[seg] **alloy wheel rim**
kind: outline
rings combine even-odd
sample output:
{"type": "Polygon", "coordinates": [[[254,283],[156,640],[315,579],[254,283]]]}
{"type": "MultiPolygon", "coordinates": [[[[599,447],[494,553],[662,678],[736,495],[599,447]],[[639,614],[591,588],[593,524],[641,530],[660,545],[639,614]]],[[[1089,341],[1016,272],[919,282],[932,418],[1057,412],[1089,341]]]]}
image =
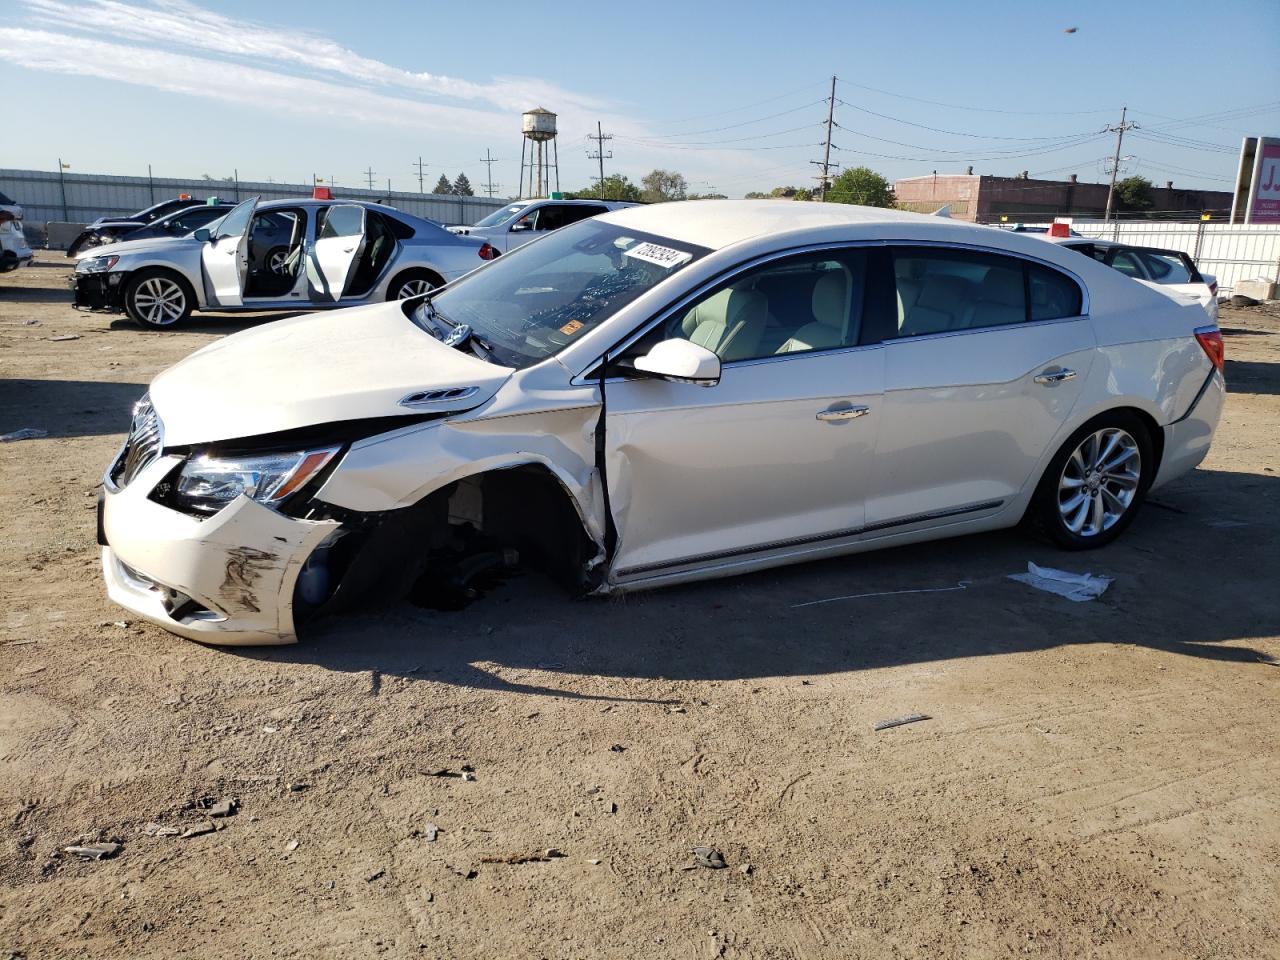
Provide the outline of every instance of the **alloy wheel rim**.
{"type": "Polygon", "coordinates": [[[431,282],[424,279],[414,279],[405,282],[401,287],[398,294],[398,299],[405,299],[429,292],[435,287],[431,282]]]}
{"type": "Polygon", "coordinates": [[[149,324],[163,326],[175,323],[182,315],[185,309],[185,295],[179,285],[174,281],[158,277],[153,277],[142,281],[134,296],[134,305],[140,316],[149,324]]]}
{"type": "Polygon", "coordinates": [[[1061,519],[1068,530],[1081,537],[1094,537],[1110,529],[1129,511],[1139,488],[1142,467],[1141,453],[1135,438],[1125,430],[1118,428],[1104,428],[1086,436],[1067,459],[1058,483],[1058,507],[1061,519]]]}
{"type": "Polygon", "coordinates": [[[276,251],[269,256],[267,265],[270,272],[277,275],[284,274],[287,256],[283,251],[276,251]]]}

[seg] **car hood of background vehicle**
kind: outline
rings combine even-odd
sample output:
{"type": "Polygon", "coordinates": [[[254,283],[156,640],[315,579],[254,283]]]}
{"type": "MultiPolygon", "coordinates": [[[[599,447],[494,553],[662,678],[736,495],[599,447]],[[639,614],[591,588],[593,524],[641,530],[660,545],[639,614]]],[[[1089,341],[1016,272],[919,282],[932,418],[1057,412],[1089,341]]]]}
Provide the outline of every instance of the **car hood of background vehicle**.
{"type": "Polygon", "coordinates": [[[387,303],[300,316],[271,323],[218,340],[161,373],[151,385],[150,397],[163,423],[165,446],[212,443],[343,421],[471,409],[489,400],[514,371],[443,344],[406,317],[400,303],[387,303]],[[410,393],[456,387],[477,389],[468,397],[408,407],[399,404],[410,393]]]}
{"type": "Polygon", "coordinates": [[[171,253],[179,249],[192,248],[197,249],[202,246],[202,242],[191,237],[177,236],[161,237],[123,241],[103,246],[88,247],[75,258],[81,260],[99,256],[122,256],[134,254],[146,254],[162,248],[171,253]]]}

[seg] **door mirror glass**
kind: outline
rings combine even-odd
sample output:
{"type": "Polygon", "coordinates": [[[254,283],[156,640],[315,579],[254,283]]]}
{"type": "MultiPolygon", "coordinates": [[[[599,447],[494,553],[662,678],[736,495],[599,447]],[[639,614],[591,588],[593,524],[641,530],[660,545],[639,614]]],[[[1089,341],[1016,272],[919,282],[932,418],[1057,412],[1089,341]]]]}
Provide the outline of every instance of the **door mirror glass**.
{"type": "Polygon", "coordinates": [[[675,338],[659,342],[646,354],[635,359],[633,365],[636,370],[658,378],[674,382],[693,383],[703,386],[713,386],[718,383],[721,375],[721,362],[719,357],[709,349],[682,338],[675,338]]]}
{"type": "Polygon", "coordinates": [[[209,242],[212,236],[211,231],[207,228],[200,228],[195,231],[193,235],[196,240],[202,242],[209,242]]]}
{"type": "Polygon", "coordinates": [[[510,227],[510,232],[522,232],[529,231],[531,227],[528,221],[522,221],[514,224],[510,227]]]}

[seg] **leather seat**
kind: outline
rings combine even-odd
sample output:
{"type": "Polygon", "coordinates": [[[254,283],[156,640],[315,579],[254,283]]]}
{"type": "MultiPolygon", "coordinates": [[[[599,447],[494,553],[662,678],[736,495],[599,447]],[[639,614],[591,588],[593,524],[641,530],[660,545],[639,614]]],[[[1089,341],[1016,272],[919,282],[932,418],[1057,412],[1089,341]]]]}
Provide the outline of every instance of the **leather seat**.
{"type": "Polygon", "coordinates": [[[764,295],[752,289],[731,287],[717,292],[700,303],[687,313],[681,324],[682,332],[687,339],[714,352],[725,362],[755,358],[766,326],[768,313],[767,300],[764,295]]]}
{"type": "Polygon", "coordinates": [[[1025,296],[1021,272],[1000,267],[991,267],[979,286],[976,297],[964,314],[963,327],[972,328],[1019,323],[1026,319],[1025,296]]]}
{"type": "Polygon", "coordinates": [[[815,321],[801,327],[777,350],[778,354],[802,351],[834,348],[849,344],[850,303],[852,290],[851,278],[847,269],[842,267],[822,275],[814,285],[811,300],[812,311],[815,321]]]}
{"type": "Polygon", "coordinates": [[[945,274],[928,274],[923,279],[917,301],[907,312],[900,332],[903,337],[951,330],[957,327],[967,305],[970,283],[961,277],[945,274]]]}

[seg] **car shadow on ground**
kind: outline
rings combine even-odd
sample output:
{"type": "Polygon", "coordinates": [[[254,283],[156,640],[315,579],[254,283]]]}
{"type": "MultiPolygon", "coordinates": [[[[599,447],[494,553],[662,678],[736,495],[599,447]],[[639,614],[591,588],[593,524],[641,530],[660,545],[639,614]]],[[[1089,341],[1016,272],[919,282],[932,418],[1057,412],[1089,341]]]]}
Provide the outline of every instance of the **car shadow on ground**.
{"type": "Polygon", "coordinates": [[[146,384],[87,381],[0,379],[0,435],[24,428],[34,428],[46,431],[51,438],[125,434],[129,427],[133,405],[147,390],[146,384]]]}
{"type": "Polygon", "coordinates": [[[1225,364],[1224,375],[1228,391],[1235,393],[1270,395],[1280,394],[1280,365],[1263,361],[1246,361],[1232,360],[1228,358],[1225,364]]]}
{"type": "Polygon", "coordinates": [[[537,575],[523,575],[497,587],[463,611],[443,613],[399,605],[390,610],[322,619],[293,647],[228,650],[229,654],[268,661],[310,663],[334,670],[569,698],[662,701],[660,683],[650,696],[637,696],[632,680],[722,681],[817,675],[1048,649],[1062,644],[1126,643],[1174,654],[1243,663],[1265,660],[1257,650],[1233,642],[1280,632],[1280,601],[1248,593],[1260,563],[1280,570],[1275,514],[1260,507],[1280,497],[1276,476],[1198,470],[1157,496],[1120,540],[1100,552],[1066,553],[1015,530],[949,539],[609,599],[571,600],[537,575]],[[1115,578],[1112,586],[1098,602],[1076,603],[1007,579],[1030,562],[1115,578]],[[555,675],[573,676],[574,691],[556,686],[555,675]]]}
{"type": "MultiPolygon", "coordinates": [[[[149,331],[164,336],[187,334],[231,334],[263,325],[275,321],[300,316],[310,311],[292,311],[275,313],[222,315],[216,314],[196,314],[179,326],[149,331]]],[[[109,331],[126,331],[136,333],[142,328],[126,316],[112,316],[108,326],[109,331]]]]}
{"type": "Polygon", "coordinates": [[[19,303],[55,303],[64,302],[70,309],[72,304],[72,296],[70,290],[46,287],[14,287],[0,286],[0,302],[19,303]]]}

